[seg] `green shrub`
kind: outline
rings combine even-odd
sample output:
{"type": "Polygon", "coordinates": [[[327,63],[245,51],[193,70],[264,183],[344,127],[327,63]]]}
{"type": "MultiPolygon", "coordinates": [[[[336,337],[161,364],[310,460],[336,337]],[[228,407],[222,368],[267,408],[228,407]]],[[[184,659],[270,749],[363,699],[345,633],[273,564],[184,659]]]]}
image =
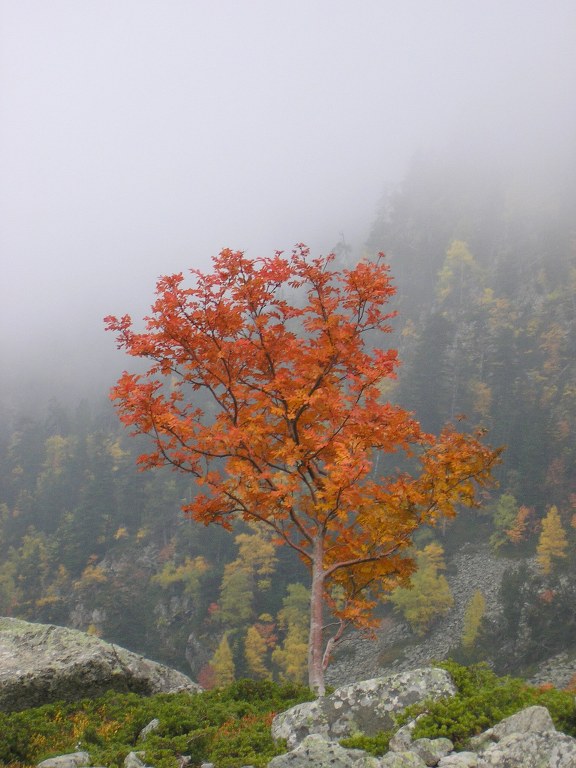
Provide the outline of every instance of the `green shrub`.
{"type": "Polygon", "coordinates": [[[373,736],[367,736],[362,734],[358,734],[340,741],[341,746],[348,748],[361,749],[377,757],[385,754],[388,750],[390,741],[394,733],[393,729],[390,731],[383,731],[373,736]]]}
{"type": "Polygon", "coordinates": [[[264,766],[273,756],[282,752],[282,747],[274,744],[270,734],[270,727],[274,714],[313,697],[309,689],[292,684],[278,685],[269,681],[240,680],[225,688],[209,691],[193,696],[184,693],[160,695],[149,697],[111,692],[97,699],[70,703],[58,703],[15,713],[0,713],[0,764],[34,765],[44,758],[82,748],[89,752],[93,764],[120,768],[127,753],[133,750],[145,750],[147,763],[159,768],[176,768],[179,755],[191,755],[193,765],[211,761],[219,768],[235,768],[244,765],[264,766]],[[148,735],[145,743],[137,741],[139,733],[154,717],[160,720],[159,728],[148,735]]]}
{"type": "Polygon", "coordinates": [[[553,690],[543,690],[529,685],[519,679],[497,676],[484,664],[464,667],[452,662],[444,662],[437,665],[447,670],[452,676],[458,689],[456,696],[408,707],[399,718],[399,722],[404,723],[422,713],[413,733],[413,738],[430,738],[447,737],[453,741],[457,749],[465,747],[469,738],[480,733],[503,719],[528,706],[539,705],[547,707],[557,728],[570,735],[576,735],[576,708],[573,695],[563,691],[553,690]]]}

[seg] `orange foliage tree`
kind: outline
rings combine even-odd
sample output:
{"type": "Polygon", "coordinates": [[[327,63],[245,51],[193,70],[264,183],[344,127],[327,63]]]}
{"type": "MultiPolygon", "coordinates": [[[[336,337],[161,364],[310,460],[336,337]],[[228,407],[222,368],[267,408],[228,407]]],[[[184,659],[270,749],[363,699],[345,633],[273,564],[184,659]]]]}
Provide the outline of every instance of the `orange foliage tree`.
{"type": "Polygon", "coordinates": [[[333,268],[333,255],[313,259],[302,244],[290,254],[254,260],[226,248],[214,259],[211,273],[192,270],[193,281],[187,286],[182,273],[160,278],[157,284],[157,297],[143,331],[136,331],[129,316],[106,318],[107,328],[117,334],[119,348],[151,362],[145,374],[124,373],[111,393],[124,423],[152,438],[152,450],[138,458],[143,469],[167,464],[195,476],[202,489],[183,510],[197,521],[230,527],[235,518],[259,522],[273,529],[276,542],[290,545],[310,567],[309,683],[321,695],[324,690],[324,672],[333,645],[348,625],[369,626],[378,597],[408,579],[414,567],[408,552],[415,529],[453,515],[458,505],[476,505],[478,486],[487,483],[498,454],[471,436],[447,427],[439,437],[424,433],[415,417],[401,407],[381,400],[381,385],[396,374],[397,352],[381,348],[382,335],[390,331],[387,302],[395,292],[383,255],[341,272],[333,268]],[[329,634],[323,620],[328,606],[336,619],[329,634]],[[379,477],[372,470],[376,452],[382,453],[379,477]]]}

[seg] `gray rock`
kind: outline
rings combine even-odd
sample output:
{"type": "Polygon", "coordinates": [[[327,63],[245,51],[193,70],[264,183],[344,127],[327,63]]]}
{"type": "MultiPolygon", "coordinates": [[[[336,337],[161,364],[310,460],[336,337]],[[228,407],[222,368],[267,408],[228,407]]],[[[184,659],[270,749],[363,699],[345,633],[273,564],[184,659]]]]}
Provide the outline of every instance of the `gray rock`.
{"type": "Polygon", "coordinates": [[[399,752],[389,752],[380,759],[380,764],[381,768],[426,768],[426,763],[416,754],[410,751],[401,751],[399,752]]]}
{"type": "Polygon", "coordinates": [[[493,744],[510,735],[517,733],[526,733],[548,731],[555,731],[555,726],[546,707],[532,706],[518,712],[478,735],[471,738],[468,743],[469,749],[480,755],[493,744]]]}
{"type": "Polygon", "coordinates": [[[83,768],[90,765],[90,755],[86,752],[76,752],[46,759],[38,764],[37,768],[83,768]]]}
{"type": "Polygon", "coordinates": [[[574,768],[576,764],[576,739],[555,731],[545,731],[537,733],[519,733],[508,735],[498,742],[490,746],[478,759],[477,768],[574,768]]]}
{"type": "Polygon", "coordinates": [[[531,706],[503,720],[491,729],[491,738],[495,741],[499,741],[508,735],[520,733],[530,733],[548,731],[555,731],[556,729],[548,710],[542,706],[531,706]]]}
{"type": "Polygon", "coordinates": [[[453,751],[454,745],[449,739],[445,738],[432,739],[426,738],[423,738],[413,741],[410,747],[410,751],[418,755],[427,766],[436,766],[440,759],[448,755],[453,751]]]}
{"type": "Polygon", "coordinates": [[[123,692],[134,692],[144,695],[181,690],[196,693],[202,689],[184,674],[90,635],[78,631],[52,625],[36,624],[15,619],[2,617],[0,621],[0,711],[21,710],[59,700],[68,701],[84,697],[98,696],[111,689],[123,692]]]}
{"type": "Polygon", "coordinates": [[[124,760],[124,768],[146,768],[144,760],[145,758],[145,753],[141,751],[137,752],[131,752],[128,753],[128,754],[124,760]]]}
{"type": "Polygon", "coordinates": [[[438,768],[477,768],[478,764],[478,756],[475,752],[464,751],[466,752],[454,753],[440,759],[438,764],[438,768]]]}
{"type": "Polygon", "coordinates": [[[160,722],[156,717],[151,722],[146,725],[140,732],[138,736],[138,740],[145,740],[148,734],[158,729],[160,722]]]}
{"type": "Polygon", "coordinates": [[[316,734],[308,736],[291,752],[273,758],[268,764],[268,768],[379,768],[380,761],[361,750],[347,749],[332,741],[328,741],[316,734]]]}
{"type": "Polygon", "coordinates": [[[359,732],[370,736],[394,726],[394,715],[409,705],[430,698],[436,699],[454,694],[456,690],[448,672],[434,668],[425,668],[390,675],[365,681],[340,688],[328,697],[298,705],[276,716],[272,725],[273,739],[285,739],[291,749],[310,734],[319,734],[330,740],[338,740],[359,732]]]}
{"type": "Polygon", "coordinates": [[[401,752],[409,750],[412,742],[412,734],[416,725],[417,719],[411,721],[399,729],[398,730],[391,739],[389,743],[389,750],[392,752],[401,752]]]}
{"type": "Polygon", "coordinates": [[[490,746],[495,740],[493,737],[493,729],[491,728],[478,735],[468,739],[467,743],[470,750],[476,753],[480,753],[490,746]]]}

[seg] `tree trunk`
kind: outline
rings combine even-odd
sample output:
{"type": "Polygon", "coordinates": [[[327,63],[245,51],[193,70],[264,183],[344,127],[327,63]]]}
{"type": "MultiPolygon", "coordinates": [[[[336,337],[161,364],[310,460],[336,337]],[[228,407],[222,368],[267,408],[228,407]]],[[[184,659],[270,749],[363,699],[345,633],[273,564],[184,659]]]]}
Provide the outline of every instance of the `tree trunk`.
{"type": "Polygon", "coordinates": [[[323,594],[324,584],[323,559],[323,543],[321,539],[317,539],[314,543],[312,566],[312,575],[308,659],[309,687],[319,696],[323,696],[325,692],[323,660],[323,594]]]}

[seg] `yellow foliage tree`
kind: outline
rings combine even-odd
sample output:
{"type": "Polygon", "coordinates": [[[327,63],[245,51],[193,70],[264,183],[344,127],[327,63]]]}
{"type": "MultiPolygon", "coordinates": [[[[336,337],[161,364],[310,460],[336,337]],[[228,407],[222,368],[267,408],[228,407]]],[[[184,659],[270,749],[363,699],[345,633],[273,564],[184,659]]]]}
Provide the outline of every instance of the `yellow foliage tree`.
{"type": "Polygon", "coordinates": [[[235,666],[232,651],[228,639],[228,633],[225,633],[220,642],[210,662],[212,668],[214,673],[214,679],[215,685],[219,687],[231,684],[235,678],[235,666]]]}
{"type": "Polygon", "coordinates": [[[433,543],[415,554],[417,570],[410,579],[410,586],[406,588],[402,587],[394,590],[390,598],[397,610],[401,611],[415,632],[419,635],[425,634],[433,621],[437,617],[446,615],[453,606],[453,598],[447,579],[438,571],[445,567],[443,559],[443,549],[440,545],[433,543]]]}
{"type": "Polygon", "coordinates": [[[271,679],[271,674],[267,667],[266,662],[268,647],[266,642],[255,625],[248,627],[244,645],[244,654],[248,671],[255,679],[271,679]]]}
{"type": "Polygon", "coordinates": [[[462,644],[464,648],[471,649],[474,645],[478,636],[479,629],[486,610],[486,602],[481,590],[476,590],[468,604],[465,611],[462,639],[462,644]]]}
{"type": "Polygon", "coordinates": [[[161,571],[154,576],[151,581],[166,589],[175,584],[182,584],[185,594],[197,599],[200,593],[202,576],[209,570],[209,565],[203,556],[198,556],[194,558],[186,557],[182,564],[176,565],[172,560],[168,560],[164,565],[161,571]]]}
{"type": "Polygon", "coordinates": [[[249,526],[251,532],[238,534],[234,539],[238,547],[238,556],[234,561],[226,565],[221,585],[219,605],[221,621],[229,627],[243,627],[254,618],[254,605],[256,593],[269,589],[277,561],[276,550],[268,531],[253,524],[249,526]]]}
{"type": "Polygon", "coordinates": [[[471,288],[478,290],[482,283],[482,273],[474,257],[471,253],[466,242],[454,240],[447,251],[443,266],[438,275],[436,292],[439,303],[445,309],[448,302],[457,307],[462,306],[471,288]]]}
{"type": "Polygon", "coordinates": [[[537,559],[538,565],[543,574],[547,575],[552,571],[553,560],[561,559],[566,557],[568,544],[565,532],[556,506],[551,506],[546,516],[542,522],[542,529],[537,548],[537,559]]]}
{"type": "Polygon", "coordinates": [[[300,683],[305,681],[307,672],[308,654],[308,614],[310,599],[310,592],[303,584],[289,584],[287,588],[287,595],[283,601],[283,607],[278,614],[278,624],[286,633],[282,645],[273,650],[272,659],[273,663],[279,668],[281,677],[287,680],[300,683]]]}

